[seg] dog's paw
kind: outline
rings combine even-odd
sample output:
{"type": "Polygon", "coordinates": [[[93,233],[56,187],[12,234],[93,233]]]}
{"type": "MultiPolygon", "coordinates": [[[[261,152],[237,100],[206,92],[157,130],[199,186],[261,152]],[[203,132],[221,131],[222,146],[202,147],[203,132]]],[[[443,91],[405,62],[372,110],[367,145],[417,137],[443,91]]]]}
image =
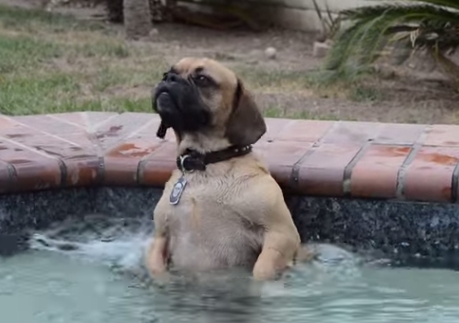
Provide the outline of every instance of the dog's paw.
{"type": "Polygon", "coordinates": [[[253,276],[254,280],[259,281],[275,280],[279,278],[281,274],[275,267],[261,264],[256,264],[253,270],[253,276]]]}
{"type": "Polygon", "coordinates": [[[155,264],[149,263],[148,262],[147,267],[151,275],[154,277],[158,276],[158,277],[167,272],[166,268],[164,265],[160,264],[155,264]]]}
{"type": "Polygon", "coordinates": [[[171,282],[171,275],[169,272],[165,271],[164,272],[153,274],[155,273],[151,273],[151,276],[154,284],[160,287],[161,287],[171,282]]]}
{"type": "Polygon", "coordinates": [[[149,261],[146,266],[151,278],[154,279],[152,280],[161,284],[168,282],[170,279],[170,275],[164,263],[160,261],[161,262],[155,261],[149,261]]]}

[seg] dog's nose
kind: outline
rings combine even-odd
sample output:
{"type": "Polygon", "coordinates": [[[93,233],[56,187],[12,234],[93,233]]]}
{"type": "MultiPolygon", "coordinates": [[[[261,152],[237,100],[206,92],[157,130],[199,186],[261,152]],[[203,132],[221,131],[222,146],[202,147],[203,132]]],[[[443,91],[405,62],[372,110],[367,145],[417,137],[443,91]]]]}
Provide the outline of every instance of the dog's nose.
{"type": "Polygon", "coordinates": [[[177,82],[179,77],[177,74],[173,73],[168,73],[167,77],[166,78],[166,82],[177,82]]]}

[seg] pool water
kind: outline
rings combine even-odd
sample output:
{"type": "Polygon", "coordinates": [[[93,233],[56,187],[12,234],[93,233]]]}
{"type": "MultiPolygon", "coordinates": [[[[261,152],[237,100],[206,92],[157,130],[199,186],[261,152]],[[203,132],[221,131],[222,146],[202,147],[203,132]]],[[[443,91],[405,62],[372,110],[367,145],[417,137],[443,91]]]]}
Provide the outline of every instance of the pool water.
{"type": "Polygon", "coordinates": [[[172,276],[170,283],[165,285],[152,284],[145,276],[140,268],[142,251],[145,245],[145,235],[128,235],[124,233],[104,241],[91,235],[78,242],[78,248],[53,248],[50,242],[44,247],[35,246],[33,250],[0,260],[0,310],[2,322],[41,323],[60,322],[64,323],[189,322],[320,322],[324,323],[421,322],[450,323],[459,321],[459,273],[455,271],[434,269],[396,268],[360,265],[353,261],[330,262],[323,260],[298,266],[278,282],[254,283],[249,274],[236,271],[227,271],[192,277],[172,276]]]}

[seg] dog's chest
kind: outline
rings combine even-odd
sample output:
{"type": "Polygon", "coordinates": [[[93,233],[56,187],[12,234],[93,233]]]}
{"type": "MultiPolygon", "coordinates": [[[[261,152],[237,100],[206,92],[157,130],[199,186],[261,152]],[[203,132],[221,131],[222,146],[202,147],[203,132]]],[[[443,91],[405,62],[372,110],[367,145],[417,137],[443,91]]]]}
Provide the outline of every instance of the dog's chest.
{"type": "Polygon", "coordinates": [[[231,184],[226,181],[212,178],[207,181],[194,181],[193,178],[189,179],[180,176],[174,183],[170,189],[166,192],[168,207],[169,225],[177,224],[183,227],[186,223],[191,224],[196,228],[196,225],[205,225],[209,222],[223,222],[228,225],[226,222],[239,222],[240,220],[237,214],[237,210],[241,208],[234,197],[235,189],[231,184]]]}
{"type": "MultiPolygon", "coordinates": [[[[174,263],[180,266],[194,266],[201,262],[203,266],[208,267],[228,265],[252,264],[258,254],[262,241],[262,230],[247,219],[251,218],[244,213],[249,211],[240,202],[241,198],[235,198],[235,194],[245,194],[238,190],[238,185],[218,177],[203,181],[188,180],[181,193],[179,201],[175,204],[170,203],[170,196],[178,193],[178,189],[171,185],[164,193],[166,198],[162,200],[163,205],[159,206],[166,214],[168,230],[171,238],[170,245],[171,253],[174,263]]],[[[176,183],[180,179],[176,179],[172,183],[176,183]]]]}

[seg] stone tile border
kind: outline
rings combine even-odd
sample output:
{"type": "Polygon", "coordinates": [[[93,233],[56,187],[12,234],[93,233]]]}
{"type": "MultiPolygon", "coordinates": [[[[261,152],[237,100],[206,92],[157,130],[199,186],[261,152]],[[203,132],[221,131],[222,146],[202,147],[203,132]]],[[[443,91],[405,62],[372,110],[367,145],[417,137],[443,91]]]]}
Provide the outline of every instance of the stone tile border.
{"type": "MultiPolygon", "coordinates": [[[[459,269],[459,209],[454,203],[431,203],[349,198],[315,197],[285,194],[285,199],[303,242],[314,243],[330,243],[336,246],[343,246],[375,264],[410,267],[459,269]]],[[[27,249],[31,232],[47,230],[52,223],[77,220],[81,223],[95,215],[104,216],[107,221],[102,227],[119,222],[115,219],[123,219],[123,230],[115,230],[110,238],[115,238],[119,234],[139,233],[145,231],[154,230],[151,218],[153,210],[162,193],[162,188],[152,187],[115,187],[86,187],[25,192],[17,194],[0,194],[0,257],[11,255],[27,249]],[[142,230],[137,225],[131,227],[132,222],[140,224],[142,230]]],[[[67,234],[73,232],[78,234],[80,227],[77,231],[65,230],[67,234]]]]}
{"type": "MultiPolygon", "coordinates": [[[[458,199],[459,173],[459,126],[438,125],[390,124],[362,122],[273,119],[267,118],[268,132],[254,147],[255,151],[263,156],[268,163],[274,177],[287,192],[301,195],[403,200],[456,203],[458,199]]],[[[158,115],[151,113],[76,112],[72,113],[12,117],[0,116],[0,194],[68,187],[111,186],[142,186],[161,187],[168,178],[175,165],[175,142],[171,132],[163,141],[154,136],[159,123],[158,115]]]]}

